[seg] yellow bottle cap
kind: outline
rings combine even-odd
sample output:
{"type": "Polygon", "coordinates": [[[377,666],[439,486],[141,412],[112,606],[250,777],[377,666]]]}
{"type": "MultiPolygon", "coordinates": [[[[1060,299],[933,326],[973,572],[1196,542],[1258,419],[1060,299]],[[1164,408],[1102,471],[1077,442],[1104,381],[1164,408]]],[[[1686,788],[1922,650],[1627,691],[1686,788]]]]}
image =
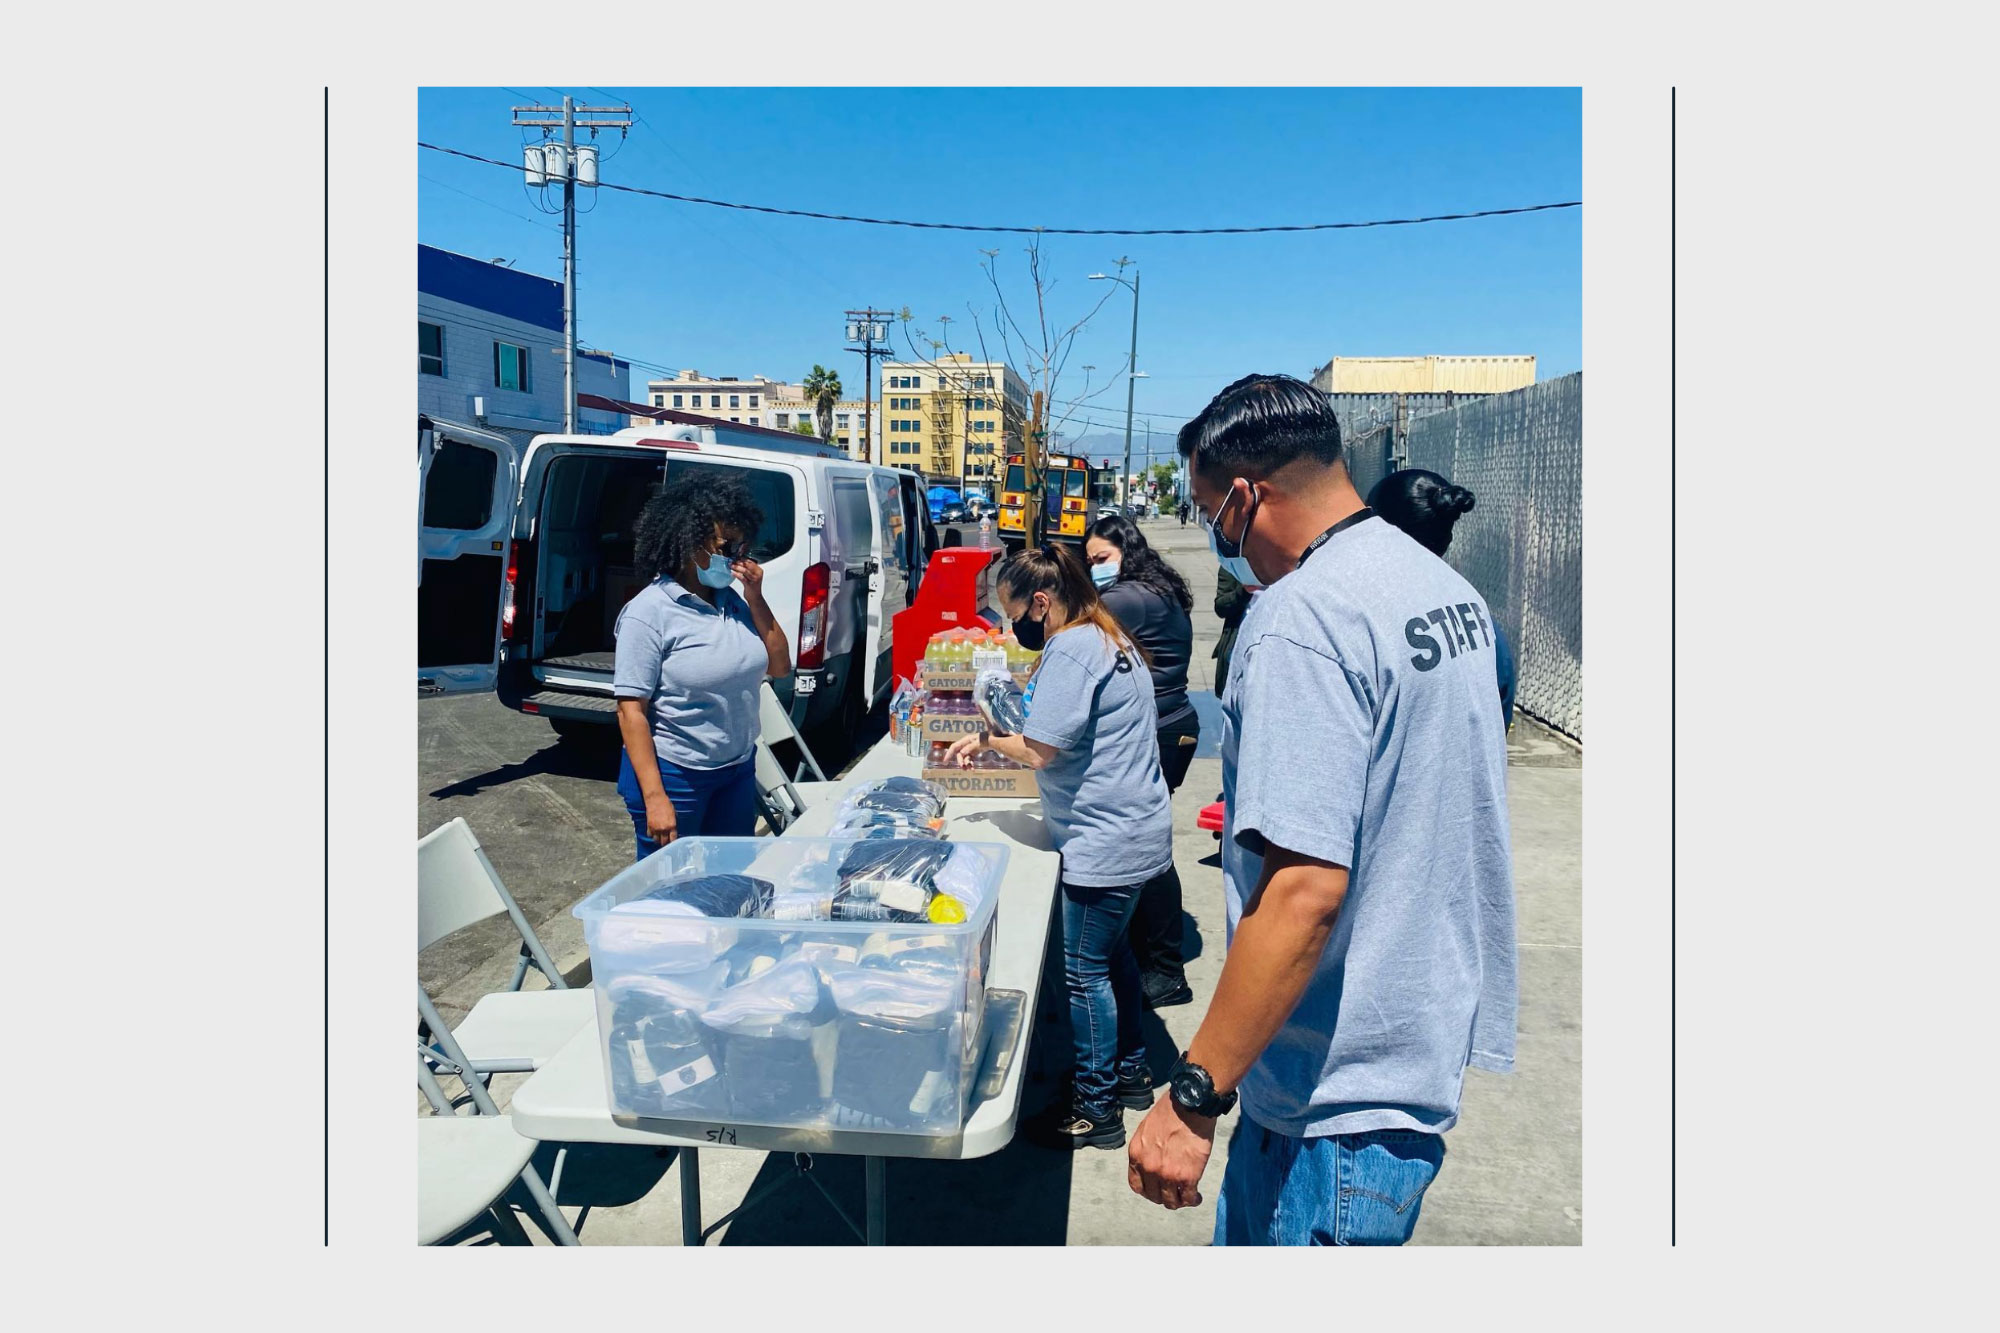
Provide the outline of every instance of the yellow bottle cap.
{"type": "Polygon", "coordinates": [[[963,905],[953,897],[942,893],[934,894],[928,909],[929,920],[936,924],[954,924],[963,923],[966,919],[963,905]]]}

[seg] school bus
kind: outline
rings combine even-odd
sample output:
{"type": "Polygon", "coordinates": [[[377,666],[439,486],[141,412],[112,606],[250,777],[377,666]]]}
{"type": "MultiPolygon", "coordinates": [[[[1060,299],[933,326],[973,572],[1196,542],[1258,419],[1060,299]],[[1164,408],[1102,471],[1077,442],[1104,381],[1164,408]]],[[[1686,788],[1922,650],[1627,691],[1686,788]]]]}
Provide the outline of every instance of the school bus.
{"type": "MultiPolygon", "coordinates": [[[[1052,539],[1082,542],[1090,523],[1090,472],[1087,459],[1079,456],[1048,455],[1043,480],[1043,530],[1036,541],[1052,539]]],[[[1004,543],[1016,546],[1025,544],[1026,458],[1022,452],[1007,455],[1005,476],[1000,496],[997,529],[1004,543]]]]}

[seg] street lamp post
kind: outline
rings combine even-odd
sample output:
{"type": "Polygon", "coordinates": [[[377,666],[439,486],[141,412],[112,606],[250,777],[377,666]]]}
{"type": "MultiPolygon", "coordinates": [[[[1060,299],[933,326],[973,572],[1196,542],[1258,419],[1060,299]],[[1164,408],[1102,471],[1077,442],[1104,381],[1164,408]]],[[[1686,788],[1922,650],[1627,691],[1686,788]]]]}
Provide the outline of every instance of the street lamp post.
{"type": "MultiPolygon", "coordinates": [[[[1110,280],[1128,287],[1134,294],[1133,315],[1130,348],[1128,359],[1128,402],[1125,432],[1124,463],[1121,476],[1122,503],[1130,504],[1131,442],[1133,419],[1135,380],[1145,375],[1136,370],[1136,338],[1138,323],[1140,273],[1135,267],[1133,280],[1128,282],[1120,276],[1095,273],[1088,275],[1090,280],[1110,280]]],[[[1121,257],[1117,264],[1121,270],[1133,261],[1121,257]]]]}

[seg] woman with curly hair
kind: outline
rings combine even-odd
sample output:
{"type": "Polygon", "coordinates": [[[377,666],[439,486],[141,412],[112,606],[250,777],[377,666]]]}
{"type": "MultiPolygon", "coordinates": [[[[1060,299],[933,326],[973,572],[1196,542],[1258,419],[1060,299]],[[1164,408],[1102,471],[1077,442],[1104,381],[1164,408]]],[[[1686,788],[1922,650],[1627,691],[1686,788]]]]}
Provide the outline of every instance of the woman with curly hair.
{"type": "Polygon", "coordinates": [[[791,670],[790,643],[763,596],[763,568],[749,557],[749,542],[764,519],[743,480],[702,469],[703,477],[672,482],[642,510],[635,527],[636,564],[654,577],[623,609],[617,618],[614,690],[623,745],[618,789],[634,822],[637,859],[684,835],[750,836],[755,822],[754,747],[759,735],[759,687],[766,676],[783,676],[791,670]]]}
{"type": "MultiPolygon", "coordinates": [[[[1089,571],[1104,603],[1148,657],[1157,716],[1155,731],[1161,770],[1170,793],[1179,788],[1199,741],[1199,720],[1187,693],[1188,667],[1192,651],[1192,594],[1184,578],[1151,547],[1136,523],[1120,515],[1107,515],[1090,526],[1084,545],[1089,571]]],[[[1184,974],[1182,885],[1172,869],[1146,886],[1131,923],[1132,947],[1140,968],[1145,1004],[1155,1009],[1192,1002],[1193,995],[1184,974]]]]}

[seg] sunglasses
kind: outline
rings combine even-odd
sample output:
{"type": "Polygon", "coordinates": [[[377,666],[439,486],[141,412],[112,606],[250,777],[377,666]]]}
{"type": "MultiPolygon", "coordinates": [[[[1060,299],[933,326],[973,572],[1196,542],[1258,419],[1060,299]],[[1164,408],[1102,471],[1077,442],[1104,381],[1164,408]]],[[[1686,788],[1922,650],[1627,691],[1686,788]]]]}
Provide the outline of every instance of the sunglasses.
{"type": "Polygon", "coordinates": [[[744,558],[748,551],[748,540],[724,541],[718,549],[718,553],[727,559],[733,561],[744,558]]]}

